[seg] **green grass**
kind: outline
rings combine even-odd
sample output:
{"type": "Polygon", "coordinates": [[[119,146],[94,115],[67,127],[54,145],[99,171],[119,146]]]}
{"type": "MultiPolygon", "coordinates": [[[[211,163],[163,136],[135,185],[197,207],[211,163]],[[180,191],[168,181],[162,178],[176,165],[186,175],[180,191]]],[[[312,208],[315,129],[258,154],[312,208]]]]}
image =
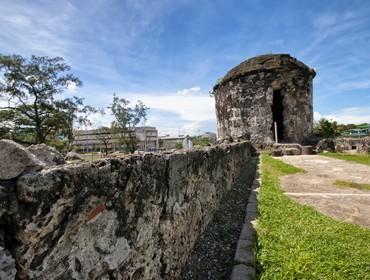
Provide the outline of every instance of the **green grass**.
{"type": "Polygon", "coordinates": [[[87,162],[88,161],[95,161],[103,158],[100,154],[94,153],[91,154],[90,152],[89,154],[87,153],[85,154],[81,154],[87,162]]]}
{"type": "Polygon", "coordinates": [[[369,165],[370,167],[370,155],[362,154],[354,154],[336,153],[321,153],[320,155],[334,158],[344,160],[350,161],[362,164],[369,165]]]}
{"type": "Polygon", "coordinates": [[[258,227],[258,239],[257,252],[258,268],[260,272],[260,279],[307,279],[311,280],[318,279],[333,279],[337,280],[344,279],[370,279],[370,230],[352,224],[336,221],[321,214],[312,208],[298,204],[283,194],[280,188],[278,176],[295,173],[303,171],[266,155],[262,155],[262,183],[259,198],[260,221],[258,227]]]}
{"type": "Polygon", "coordinates": [[[361,190],[370,190],[370,184],[363,184],[357,183],[350,181],[348,181],[336,180],[334,184],[339,187],[346,188],[355,188],[361,190]]]}

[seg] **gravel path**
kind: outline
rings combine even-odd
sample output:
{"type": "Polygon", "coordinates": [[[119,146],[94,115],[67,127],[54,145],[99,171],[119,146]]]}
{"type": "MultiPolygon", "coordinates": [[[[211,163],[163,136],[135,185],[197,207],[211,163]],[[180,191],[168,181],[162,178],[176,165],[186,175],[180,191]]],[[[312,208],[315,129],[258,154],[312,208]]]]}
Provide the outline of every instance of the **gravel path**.
{"type": "Polygon", "coordinates": [[[214,215],[214,217],[200,237],[194,247],[193,252],[183,269],[182,274],[180,279],[187,280],[193,279],[202,280],[215,280],[228,279],[230,275],[234,263],[233,260],[242,225],[244,221],[246,213],[246,207],[251,186],[253,182],[255,170],[255,165],[256,159],[253,159],[253,167],[243,167],[242,174],[233,187],[225,196],[221,202],[218,210],[214,215]]]}

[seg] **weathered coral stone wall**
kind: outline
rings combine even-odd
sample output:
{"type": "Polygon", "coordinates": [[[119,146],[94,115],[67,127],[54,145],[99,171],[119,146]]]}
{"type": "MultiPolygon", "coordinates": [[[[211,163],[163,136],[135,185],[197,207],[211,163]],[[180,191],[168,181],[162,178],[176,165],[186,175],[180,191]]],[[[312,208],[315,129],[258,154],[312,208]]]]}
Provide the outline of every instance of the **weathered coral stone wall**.
{"type": "Polygon", "coordinates": [[[358,137],[360,138],[352,137],[339,137],[335,138],[326,138],[321,140],[317,143],[316,148],[319,152],[325,151],[329,151],[344,152],[353,151],[359,153],[370,153],[370,137],[358,137]]]}
{"type": "Polygon", "coordinates": [[[135,155],[119,159],[106,159],[91,163],[67,164],[21,175],[17,180],[0,182],[4,208],[0,218],[2,236],[0,240],[3,247],[13,255],[17,265],[17,279],[171,279],[176,279],[199,234],[206,227],[225,192],[229,190],[241,172],[252,172],[247,166],[250,158],[251,148],[249,143],[243,142],[230,145],[221,145],[200,150],[183,151],[170,154],[155,154],[135,155]]]}
{"type": "Polygon", "coordinates": [[[352,150],[354,150],[359,153],[370,153],[370,137],[363,137],[359,138],[351,137],[339,137],[334,139],[335,151],[342,152],[352,150]]]}
{"type": "Polygon", "coordinates": [[[268,146],[274,143],[272,106],[274,90],[280,90],[283,100],[284,137],[279,141],[288,142],[303,143],[312,134],[313,124],[312,83],[315,72],[301,62],[286,54],[279,54],[275,55],[262,55],[245,61],[231,70],[226,75],[214,89],[218,130],[218,141],[230,138],[237,139],[250,139],[252,143],[258,147],[268,146]]]}

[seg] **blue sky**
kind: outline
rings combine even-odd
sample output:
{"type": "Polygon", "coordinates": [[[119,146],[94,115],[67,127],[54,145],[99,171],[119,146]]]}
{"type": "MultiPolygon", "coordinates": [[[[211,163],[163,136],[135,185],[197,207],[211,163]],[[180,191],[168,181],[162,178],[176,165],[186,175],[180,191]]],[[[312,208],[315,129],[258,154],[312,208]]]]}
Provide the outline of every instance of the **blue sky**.
{"type": "MultiPolygon", "coordinates": [[[[170,133],[174,135],[178,133],[195,134],[200,132],[216,130],[214,107],[214,100],[208,96],[216,80],[233,67],[249,57],[266,53],[288,53],[316,69],[317,75],[314,81],[314,109],[316,117],[324,116],[343,122],[370,122],[370,0],[307,1],[219,0],[128,0],[32,1],[0,0],[0,52],[6,54],[62,56],[72,68],[72,72],[83,81],[84,87],[77,89],[71,88],[66,94],[84,97],[86,103],[101,107],[109,106],[114,92],[133,101],[140,99],[151,108],[146,124],[158,126],[160,134],[170,133]]],[[[109,124],[111,117],[108,112],[105,116],[92,116],[94,126],[109,124]]]]}

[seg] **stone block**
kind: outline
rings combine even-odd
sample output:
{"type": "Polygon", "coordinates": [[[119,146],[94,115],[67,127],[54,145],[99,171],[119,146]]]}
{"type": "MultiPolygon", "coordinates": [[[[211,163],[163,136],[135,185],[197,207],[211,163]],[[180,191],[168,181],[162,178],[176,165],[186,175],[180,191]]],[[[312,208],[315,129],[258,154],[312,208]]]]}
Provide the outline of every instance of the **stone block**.
{"type": "Polygon", "coordinates": [[[301,145],[296,143],[277,143],[273,144],[273,149],[280,149],[284,151],[287,148],[294,148],[301,149],[301,145]]]}
{"type": "Polygon", "coordinates": [[[312,146],[302,146],[302,155],[311,155],[313,153],[312,148],[312,146]]]}
{"type": "Polygon", "coordinates": [[[247,224],[244,224],[242,228],[241,234],[240,235],[240,239],[243,240],[249,240],[253,242],[255,242],[256,238],[256,231],[255,229],[251,223],[247,224]]]}
{"type": "Polygon", "coordinates": [[[279,157],[283,156],[283,151],[280,149],[273,149],[271,153],[272,156],[275,157],[279,157]]]}
{"type": "Polygon", "coordinates": [[[255,280],[256,278],[256,273],[255,268],[241,264],[234,266],[230,279],[231,280],[255,280]]]}
{"type": "Polygon", "coordinates": [[[45,144],[38,144],[36,145],[32,145],[27,148],[27,150],[34,154],[37,158],[43,162],[48,165],[55,165],[64,164],[65,162],[63,157],[58,151],[56,148],[49,146],[45,144]]]}
{"type": "Polygon", "coordinates": [[[40,170],[46,166],[44,162],[40,161],[37,157],[26,149],[21,145],[11,140],[0,140],[0,180],[7,180],[12,179],[17,177],[24,172],[40,170]]]}
{"type": "Polygon", "coordinates": [[[245,219],[245,223],[250,224],[252,224],[258,219],[259,215],[257,212],[247,212],[245,219]]]}
{"type": "Polygon", "coordinates": [[[251,203],[257,203],[257,193],[256,191],[252,191],[249,196],[248,200],[248,204],[251,203]]]}
{"type": "Polygon", "coordinates": [[[247,240],[239,240],[237,246],[236,252],[234,257],[234,261],[239,264],[242,264],[254,266],[255,264],[254,245],[253,241],[247,240]]]}
{"type": "Polygon", "coordinates": [[[286,148],[284,152],[284,154],[288,156],[291,155],[301,155],[301,151],[297,148],[286,148]]]}
{"type": "Polygon", "coordinates": [[[66,161],[73,161],[77,160],[82,161],[84,160],[84,157],[74,152],[68,152],[64,159],[66,161]]]}
{"type": "Polygon", "coordinates": [[[257,203],[248,203],[247,208],[247,213],[251,212],[254,213],[258,213],[258,210],[257,203]]]}

